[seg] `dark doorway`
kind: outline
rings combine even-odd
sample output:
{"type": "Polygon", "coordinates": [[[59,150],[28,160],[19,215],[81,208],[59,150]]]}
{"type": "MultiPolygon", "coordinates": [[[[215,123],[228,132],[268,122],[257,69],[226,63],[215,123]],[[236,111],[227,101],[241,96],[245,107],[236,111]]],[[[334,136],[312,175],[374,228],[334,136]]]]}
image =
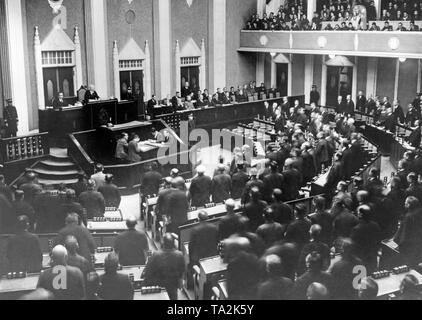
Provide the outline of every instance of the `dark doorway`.
{"type": "Polygon", "coordinates": [[[75,96],[74,88],[73,67],[62,67],[58,68],[44,68],[43,72],[45,102],[46,106],[52,106],[52,101],[58,94],[60,92],[64,93],[64,98],[69,98],[75,96]]]}
{"type": "Polygon", "coordinates": [[[121,100],[133,100],[137,101],[138,107],[138,115],[144,114],[144,103],[143,80],[143,70],[132,70],[130,71],[120,71],[120,80],[121,100]],[[131,88],[132,94],[128,94],[128,90],[129,86],[131,88]]]}
{"type": "Polygon", "coordinates": [[[342,96],[344,100],[349,95],[353,92],[352,91],[353,67],[343,67],[327,66],[327,85],[326,89],[327,99],[327,106],[334,106],[337,102],[337,97],[342,96]]]}
{"type": "Polygon", "coordinates": [[[276,75],[276,84],[277,88],[281,95],[282,96],[287,96],[288,92],[288,80],[289,82],[288,75],[288,69],[289,67],[287,63],[277,63],[276,66],[277,66],[276,75]]]}
{"type": "Polygon", "coordinates": [[[200,89],[199,84],[199,66],[191,66],[189,67],[182,67],[181,70],[181,89],[185,87],[186,82],[190,83],[189,84],[190,91],[195,93],[200,89]]]}

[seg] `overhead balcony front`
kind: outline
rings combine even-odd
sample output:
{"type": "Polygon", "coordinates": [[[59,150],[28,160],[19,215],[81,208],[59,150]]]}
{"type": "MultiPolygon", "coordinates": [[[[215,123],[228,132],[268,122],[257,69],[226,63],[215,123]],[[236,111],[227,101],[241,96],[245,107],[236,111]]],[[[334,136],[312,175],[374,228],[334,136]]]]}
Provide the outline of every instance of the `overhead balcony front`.
{"type": "Polygon", "coordinates": [[[329,54],[356,56],[388,57],[405,58],[422,58],[422,32],[394,32],[350,31],[257,31],[241,30],[240,47],[237,51],[246,52],[258,52],[281,53],[304,54],[329,54]]]}

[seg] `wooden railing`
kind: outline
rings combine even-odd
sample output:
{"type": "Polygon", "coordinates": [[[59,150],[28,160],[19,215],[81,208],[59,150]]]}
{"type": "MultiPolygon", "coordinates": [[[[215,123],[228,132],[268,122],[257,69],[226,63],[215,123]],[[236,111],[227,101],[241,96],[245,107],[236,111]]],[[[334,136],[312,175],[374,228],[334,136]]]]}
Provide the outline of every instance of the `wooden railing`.
{"type": "Polygon", "coordinates": [[[68,154],[72,159],[74,162],[78,164],[87,175],[90,175],[94,173],[95,162],[94,164],[94,162],[86,152],[79,142],[72,133],[67,136],[68,141],[67,146],[68,144],[68,154]]]}
{"type": "Polygon", "coordinates": [[[1,164],[5,165],[4,164],[16,161],[25,160],[36,158],[49,154],[49,150],[48,133],[40,133],[42,134],[37,134],[11,138],[1,139],[0,142],[0,154],[1,164]]]}

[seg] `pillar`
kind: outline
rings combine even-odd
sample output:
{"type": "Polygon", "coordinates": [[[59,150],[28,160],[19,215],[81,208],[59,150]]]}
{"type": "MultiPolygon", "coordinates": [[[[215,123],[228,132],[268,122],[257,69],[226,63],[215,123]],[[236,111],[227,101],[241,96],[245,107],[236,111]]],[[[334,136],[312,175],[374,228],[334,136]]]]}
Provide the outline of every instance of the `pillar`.
{"type": "Polygon", "coordinates": [[[371,95],[376,96],[377,92],[377,83],[378,63],[378,58],[374,57],[369,57],[367,61],[368,62],[367,67],[367,77],[366,96],[368,97],[371,95]]]}
{"type": "Polygon", "coordinates": [[[182,85],[181,82],[181,60],[180,49],[180,45],[178,40],[176,40],[175,51],[175,81],[176,86],[175,90],[176,92],[181,90],[182,85]]]}
{"type": "Polygon", "coordinates": [[[155,47],[159,47],[159,56],[158,60],[159,66],[158,74],[159,78],[159,89],[157,95],[163,98],[170,94],[171,94],[172,80],[171,57],[171,44],[170,23],[171,19],[170,14],[170,6],[171,8],[170,0],[157,0],[158,4],[158,42],[156,42],[155,47]]]}
{"type": "Polygon", "coordinates": [[[99,95],[103,100],[110,96],[108,89],[108,84],[107,67],[108,63],[107,58],[107,54],[108,48],[106,38],[106,32],[107,28],[106,21],[106,0],[90,0],[91,8],[91,13],[92,37],[91,35],[93,54],[93,60],[94,84],[99,95]]]}
{"type": "Polygon", "coordinates": [[[114,41],[113,44],[113,50],[112,54],[113,64],[113,76],[114,80],[113,85],[114,83],[113,89],[114,87],[114,97],[115,97],[120,100],[121,99],[120,82],[119,63],[118,45],[118,41],[114,41]]]}
{"type": "Polygon", "coordinates": [[[201,48],[200,67],[200,76],[199,74],[200,79],[200,83],[199,83],[201,90],[204,90],[206,87],[206,54],[205,41],[203,38],[201,42],[201,48]]]}
{"type": "Polygon", "coordinates": [[[316,0],[308,0],[307,7],[307,16],[309,21],[312,21],[313,15],[317,8],[316,7],[316,0]]]}
{"type": "Polygon", "coordinates": [[[325,62],[326,61],[326,57],[324,54],[322,57],[322,69],[321,76],[322,74],[321,83],[321,106],[326,106],[326,102],[327,96],[326,98],[327,79],[327,66],[325,62]]]}
{"type": "Polygon", "coordinates": [[[76,77],[75,79],[76,83],[75,90],[78,90],[83,83],[84,85],[83,76],[82,57],[80,40],[79,35],[79,28],[76,26],[74,30],[74,34],[75,54],[75,72],[76,77]]]}
{"type": "Polygon", "coordinates": [[[271,61],[271,88],[275,88],[276,87],[277,75],[277,66],[274,60],[274,58],[272,58],[271,61]]]}
{"type": "Polygon", "coordinates": [[[358,78],[358,68],[359,58],[356,56],[355,58],[353,70],[352,83],[352,100],[356,102],[357,96],[358,78]]]}
{"type": "Polygon", "coordinates": [[[261,18],[262,18],[264,13],[266,13],[266,0],[257,0],[257,15],[261,18]]]}
{"type": "Polygon", "coordinates": [[[145,101],[149,100],[152,95],[152,89],[151,64],[151,58],[149,44],[148,40],[146,40],[145,43],[145,53],[144,74],[144,99],[145,101]]]}
{"type": "Polygon", "coordinates": [[[213,65],[214,69],[212,72],[214,73],[214,79],[213,90],[219,87],[224,88],[226,85],[226,19],[226,0],[213,0],[213,51],[214,49],[213,55],[214,61],[213,65]]]}
{"type": "Polygon", "coordinates": [[[421,59],[418,59],[418,65],[417,82],[417,92],[421,92],[422,88],[421,87],[422,65],[421,59]]]}
{"type": "Polygon", "coordinates": [[[26,135],[29,131],[29,111],[28,109],[30,106],[27,93],[27,83],[25,64],[25,52],[24,47],[26,43],[24,35],[24,25],[21,1],[11,0],[5,0],[6,8],[6,21],[8,40],[9,65],[11,89],[11,97],[15,106],[16,106],[19,119],[18,132],[19,135],[26,135]]]}
{"type": "Polygon", "coordinates": [[[305,55],[305,68],[304,72],[305,72],[304,76],[304,80],[305,100],[305,104],[309,104],[310,102],[310,94],[312,87],[313,82],[314,64],[314,56],[312,55],[305,55]]]}
{"type": "Polygon", "coordinates": [[[260,85],[262,83],[264,83],[265,77],[265,53],[257,53],[256,68],[256,81],[257,85],[260,85]]]}
{"type": "Polygon", "coordinates": [[[45,109],[45,104],[44,89],[43,80],[42,57],[41,45],[38,26],[35,27],[34,38],[34,50],[35,72],[36,83],[37,95],[37,100],[38,108],[41,109],[45,109]]]}
{"type": "Polygon", "coordinates": [[[400,62],[398,58],[396,60],[395,76],[394,89],[394,100],[398,99],[398,90],[399,82],[400,66],[400,62]]]}

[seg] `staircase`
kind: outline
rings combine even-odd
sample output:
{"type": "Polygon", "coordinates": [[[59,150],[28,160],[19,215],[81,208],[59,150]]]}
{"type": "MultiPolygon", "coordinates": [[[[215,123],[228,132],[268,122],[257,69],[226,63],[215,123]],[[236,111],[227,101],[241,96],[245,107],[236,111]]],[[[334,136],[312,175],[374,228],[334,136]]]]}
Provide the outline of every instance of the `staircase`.
{"type": "Polygon", "coordinates": [[[78,172],[81,171],[77,164],[74,163],[67,155],[67,149],[50,148],[50,154],[47,159],[42,160],[35,164],[33,168],[34,172],[37,173],[39,183],[48,187],[57,186],[61,184],[70,185],[76,183],[78,180],[78,172]]]}

